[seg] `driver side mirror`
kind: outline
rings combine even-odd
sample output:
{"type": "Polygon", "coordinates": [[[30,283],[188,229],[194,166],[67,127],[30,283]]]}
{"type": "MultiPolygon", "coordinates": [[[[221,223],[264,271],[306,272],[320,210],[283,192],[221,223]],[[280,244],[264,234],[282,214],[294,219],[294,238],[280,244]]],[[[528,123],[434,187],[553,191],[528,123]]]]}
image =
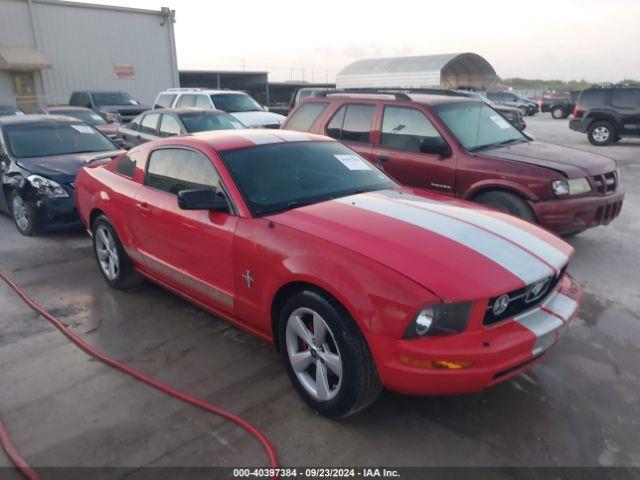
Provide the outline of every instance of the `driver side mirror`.
{"type": "Polygon", "coordinates": [[[422,153],[439,155],[444,158],[449,158],[452,154],[451,149],[447,143],[443,138],[438,136],[439,137],[425,137],[421,140],[420,145],[420,152],[422,153]]]}
{"type": "Polygon", "coordinates": [[[207,189],[181,190],[178,194],[178,205],[180,209],[189,210],[210,210],[227,213],[230,211],[228,201],[223,194],[213,189],[207,189]]]}

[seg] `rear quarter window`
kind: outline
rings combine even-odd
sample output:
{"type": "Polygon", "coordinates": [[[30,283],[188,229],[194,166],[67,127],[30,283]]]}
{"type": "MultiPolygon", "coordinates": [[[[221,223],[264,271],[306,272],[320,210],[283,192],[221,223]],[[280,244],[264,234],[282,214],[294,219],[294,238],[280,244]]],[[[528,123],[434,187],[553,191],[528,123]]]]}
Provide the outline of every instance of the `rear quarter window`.
{"type": "Polygon", "coordinates": [[[610,92],[606,90],[585,90],[580,97],[579,102],[581,106],[588,107],[594,107],[605,106],[610,92]]]}
{"type": "Polygon", "coordinates": [[[287,123],[286,128],[288,129],[300,131],[309,131],[313,124],[326,108],[328,104],[327,102],[311,102],[301,105],[295,112],[287,123]]]}
{"type": "Polygon", "coordinates": [[[115,167],[115,171],[126,177],[133,178],[136,166],[136,162],[128,155],[119,160],[115,167]]]}

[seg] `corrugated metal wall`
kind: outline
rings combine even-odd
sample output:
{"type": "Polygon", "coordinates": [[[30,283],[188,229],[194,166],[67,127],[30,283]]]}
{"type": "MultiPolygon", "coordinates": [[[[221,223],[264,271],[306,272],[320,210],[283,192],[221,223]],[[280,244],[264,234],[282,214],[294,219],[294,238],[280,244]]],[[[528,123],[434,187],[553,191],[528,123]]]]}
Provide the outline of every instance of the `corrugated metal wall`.
{"type": "MultiPolygon", "coordinates": [[[[52,64],[54,68],[42,70],[44,97],[40,102],[50,104],[67,103],[72,91],[86,89],[127,91],[142,103],[150,105],[160,90],[177,86],[177,67],[172,49],[172,30],[167,19],[162,17],[159,12],[148,13],[132,10],[128,11],[67,3],[34,0],[32,5],[37,37],[38,48],[52,64]],[[113,70],[115,64],[133,66],[136,76],[132,79],[117,78],[113,70]]],[[[32,36],[26,0],[0,0],[0,46],[25,47],[35,47],[32,36]],[[8,30],[3,32],[5,25],[9,26],[8,30]]]]}

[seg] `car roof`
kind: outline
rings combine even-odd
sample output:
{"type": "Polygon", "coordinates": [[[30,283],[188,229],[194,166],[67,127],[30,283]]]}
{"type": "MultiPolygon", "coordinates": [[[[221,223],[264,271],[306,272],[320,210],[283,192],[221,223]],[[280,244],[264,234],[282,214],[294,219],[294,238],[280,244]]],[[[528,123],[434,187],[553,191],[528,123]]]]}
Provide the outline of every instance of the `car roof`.
{"type": "Polygon", "coordinates": [[[195,88],[191,89],[185,88],[186,89],[167,90],[163,91],[158,95],[165,94],[237,94],[239,93],[249,95],[245,92],[240,90],[234,90],[212,89],[201,89],[195,88]]]}
{"type": "Polygon", "coordinates": [[[96,93],[128,93],[122,90],[77,90],[72,92],[73,93],[91,93],[89,94],[96,93]]]}
{"type": "MultiPolygon", "coordinates": [[[[423,93],[415,93],[407,92],[406,94],[411,101],[427,105],[432,105],[456,103],[482,102],[480,99],[464,95],[441,94],[423,93]]],[[[395,98],[393,93],[350,93],[349,92],[330,94],[325,97],[314,97],[303,100],[303,102],[330,100],[334,99],[347,100],[373,100],[396,101],[401,102],[406,100],[395,98]]]]}
{"type": "Polygon", "coordinates": [[[143,112],[144,113],[174,113],[178,114],[185,113],[190,113],[213,114],[225,114],[227,113],[220,110],[214,109],[202,109],[191,107],[179,107],[175,108],[165,108],[155,109],[143,112]]]}
{"type": "Polygon", "coordinates": [[[72,123],[76,124],[79,123],[83,124],[83,122],[76,118],[62,115],[29,114],[27,115],[17,115],[0,117],[0,125],[4,126],[17,124],[58,123],[72,123]]]}
{"type": "Polygon", "coordinates": [[[206,145],[218,152],[226,151],[262,145],[273,144],[296,143],[318,141],[327,141],[336,142],[336,140],[326,136],[290,130],[268,129],[240,129],[236,130],[219,130],[199,132],[182,137],[171,137],[167,139],[154,142],[155,143],[174,143],[178,141],[189,143],[194,141],[201,146],[206,145]]]}

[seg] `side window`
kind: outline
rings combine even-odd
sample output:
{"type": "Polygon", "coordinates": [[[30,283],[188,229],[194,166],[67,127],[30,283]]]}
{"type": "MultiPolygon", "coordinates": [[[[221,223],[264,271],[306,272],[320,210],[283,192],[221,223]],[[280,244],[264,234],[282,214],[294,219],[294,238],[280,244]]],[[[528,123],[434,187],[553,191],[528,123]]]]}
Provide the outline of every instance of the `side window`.
{"type": "Polygon", "coordinates": [[[175,94],[161,94],[157,99],[155,104],[154,105],[154,109],[161,108],[169,108],[172,106],[173,102],[177,95],[175,94]]]}
{"type": "Polygon", "coordinates": [[[386,106],[384,110],[381,133],[381,146],[398,149],[419,152],[422,141],[426,138],[441,138],[439,133],[428,118],[421,112],[417,109],[386,106]]]}
{"type": "Polygon", "coordinates": [[[327,102],[311,102],[301,105],[300,107],[293,115],[287,124],[287,129],[301,131],[308,131],[317,119],[326,108],[328,104],[327,102]]]}
{"type": "Polygon", "coordinates": [[[613,91],[611,105],[616,108],[629,109],[636,109],[640,107],[640,90],[630,89],[618,89],[613,91]]]}
{"type": "Polygon", "coordinates": [[[327,126],[326,130],[326,134],[331,137],[337,139],[341,139],[342,130],[346,109],[346,105],[340,108],[333,116],[327,126]]]}
{"type": "Polygon", "coordinates": [[[115,171],[129,178],[133,178],[134,173],[136,165],[135,161],[127,155],[118,161],[115,168],[115,171]]]}
{"type": "Polygon", "coordinates": [[[177,107],[194,107],[195,105],[195,97],[197,96],[190,94],[185,94],[180,97],[177,103],[177,107]]]}
{"type": "Polygon", "coordinates": [[[167,148],[153,151],[149,159],[145,184],[153,188],[177,195],[179,191],[190,189],[204,189],[209,188],[217,190],[220,183],[219,176],[210,161],[204,154],[185,149],[173,148],[167,148]]]}
{"type": "Polygon", "coordinates": [[[174,135],[181,135],[182,131],[180,124],[174,116],[170,114],[164,114],[161,121],[160,128],[160,136],[164,137],[168,137],[174,135]]]}
{"type": "Polygon", "coordinates": [[[362,143],[370,143],[370,137],[375,109],[375,105],[348,105],[343,123],[341,139],[343,140],[362,143]]]}
{"type": "Polygon", "coordinates": [[[140,116],[135,117],[130,123],[126,125],[126,128],[131,129],[129,130],[139,131],[140,127],[140,124],[143,117],[143,115],[138,115],[140,116]]]}
{"type": "Polygon", "coordinates": [[[152,134],[153,136],[156,132],[160,115],[161,114],[157,114],[151,113],[153,114],[148,114],[143,117],[141,124],[140,131],[143,133],[152,134]]]}
{"type": "Polygon", "coordinates": [[[208,96],[204,95],[197,95],[196,98],[195,102],[195,106],[196,108],[207,109],[211,109],[211,103],[208,96]]]}

